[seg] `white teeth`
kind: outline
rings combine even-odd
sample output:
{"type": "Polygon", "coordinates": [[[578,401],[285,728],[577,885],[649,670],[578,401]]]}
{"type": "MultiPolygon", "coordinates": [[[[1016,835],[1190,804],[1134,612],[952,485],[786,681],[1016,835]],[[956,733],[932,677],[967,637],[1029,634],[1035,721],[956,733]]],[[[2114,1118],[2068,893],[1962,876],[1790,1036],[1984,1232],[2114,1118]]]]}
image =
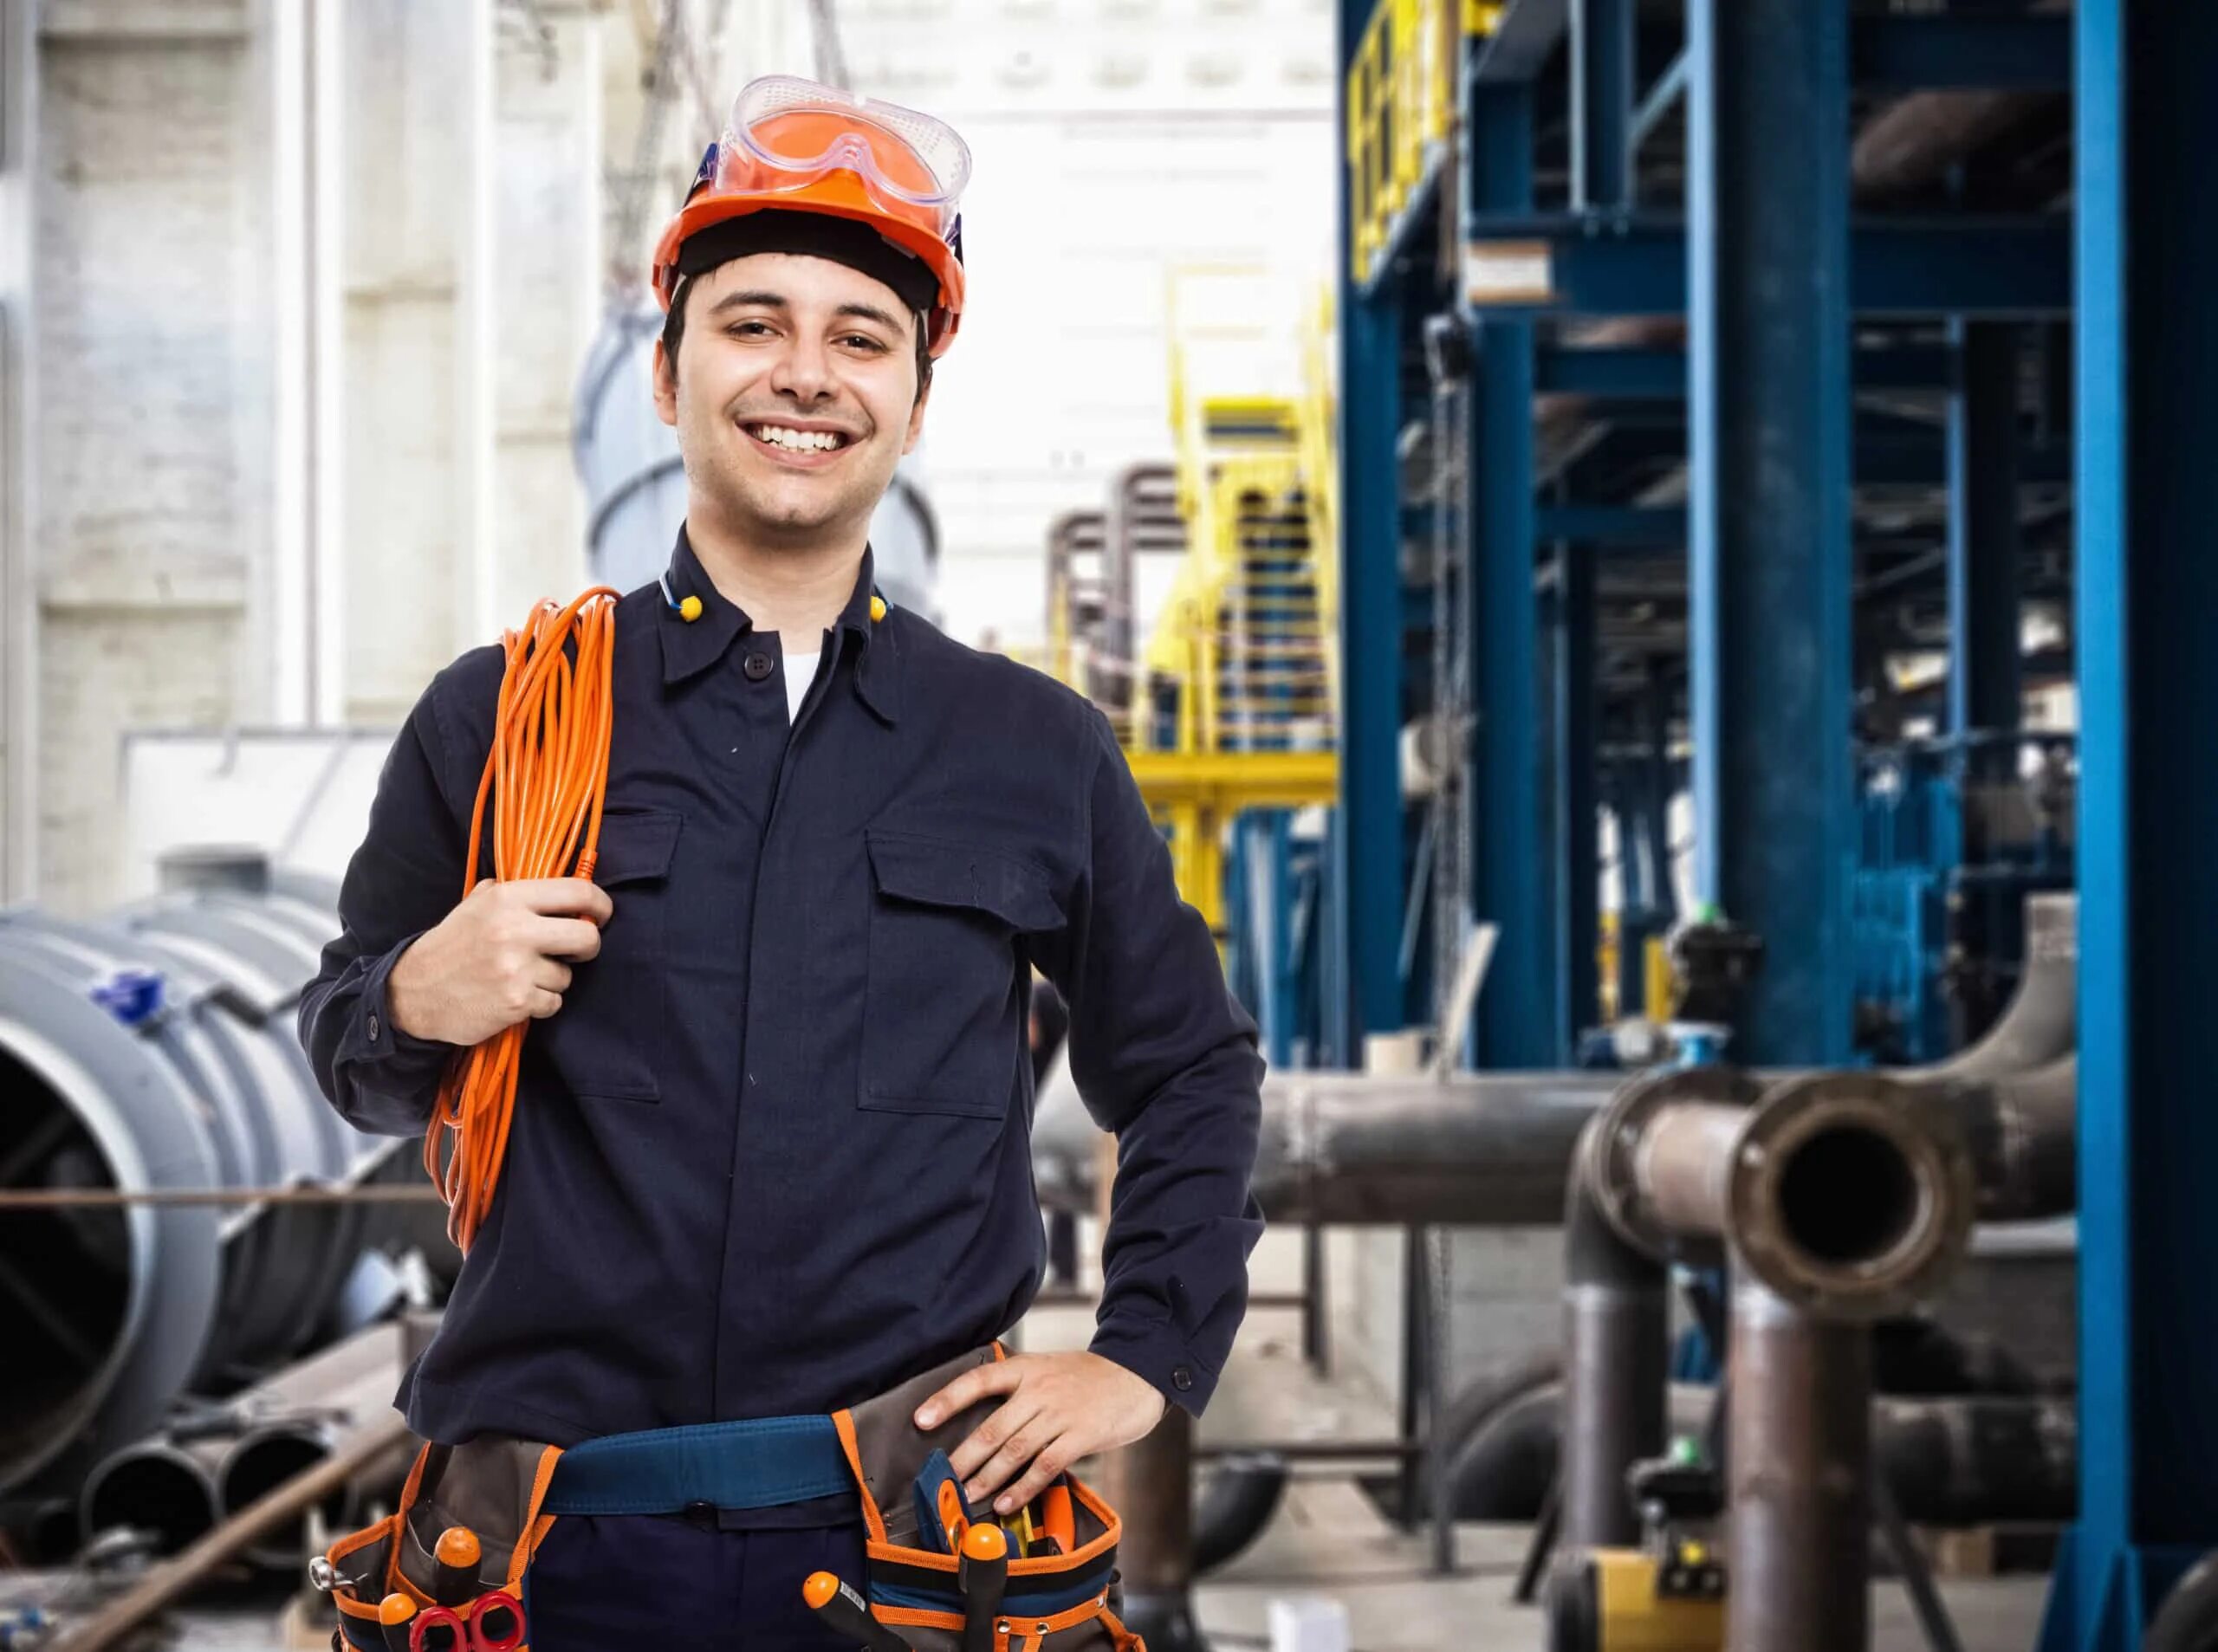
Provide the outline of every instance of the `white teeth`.
{"type": "Polygon", "coordinates": [[[840,445],[840,438],[835,433],[826,431],[805,431],[769,425],[754,426],[754,434],[764,442],[796,450],[829,450],[840,445]]]}

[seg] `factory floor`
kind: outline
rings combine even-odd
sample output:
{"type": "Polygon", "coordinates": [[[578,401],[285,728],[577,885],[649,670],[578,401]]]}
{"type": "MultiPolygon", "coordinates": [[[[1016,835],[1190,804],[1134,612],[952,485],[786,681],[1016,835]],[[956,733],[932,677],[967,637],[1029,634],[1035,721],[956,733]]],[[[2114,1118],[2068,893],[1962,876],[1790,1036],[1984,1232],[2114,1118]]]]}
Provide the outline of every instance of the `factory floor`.
{"type": "MultiPolygon", "coordinates": [[[[1339,1600],[1349,1616],[1351,1652],[1541,1652],[1544,1631],[1537,1611],[1509,1603],[1510,1586],[1528,1537],[1525,1527],[1469,1525],[1458,1528],[1456,1571],[1445,1578],[1430,1571],[1430,1533],[1398,1531],[1346,1473],[1312,1467],[1294,1479],[1276,1517],[1253,1545],[1197,1589],[1199,1620],[1218,1652],[1268,1647],[1272,1600],[1303,1595],[1339,1600]]],[[[1300,1358],[1298,1314],[1268,1306],[1253,1311],[1200,1430],[1209,1445],[1267,1440],[1391,1438],[1397,1422],[1392,1399],[1352,1370],[1321,1377],[1300,1358]]],[[[1941,1584],[1965,1652],[2025,1652],[2034,1644],[2046,1585],[2042,1577],[1944,1578],[1941,1584]]],[[[174,1620],[176,1652],[269,1652],[322,1643],[304,1624],[286,1634],[268,1601],[191,1609],[174,1620]]],[[[1033,1351],[1084,1347],[1093,1321],[1089,1305],[1036,1309],[1011,1340],[1033,1351]]],[[[1924,1645],[1899,1586],[1884,1580],[1876,1586],[1874,1652],[1923,1652],[1924,1645]]],[[[1257,1292],[1291,1292],[1298,1283],[1298,1264],[1285,1248],[1267,1242],[1254,1260],[1257,1292]]]]}

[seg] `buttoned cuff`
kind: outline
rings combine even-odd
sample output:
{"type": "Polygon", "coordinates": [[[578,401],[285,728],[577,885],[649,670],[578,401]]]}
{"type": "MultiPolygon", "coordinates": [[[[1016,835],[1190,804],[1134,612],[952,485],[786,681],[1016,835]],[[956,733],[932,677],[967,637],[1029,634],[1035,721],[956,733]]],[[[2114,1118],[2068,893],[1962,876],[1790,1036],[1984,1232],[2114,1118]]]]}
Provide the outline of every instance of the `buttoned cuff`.
{"type": "Polygon", "coordinates": [[[1168,1401],[1199,1418],[1217,1383],[1218,1372],[1194,1353],[1169,1319],[1142,1322],[1114,1318],[1100,1323],[1090,1344],[1090,1351],[1133,1371],[1158,1390],[1168,1401]]]}
{"type": "Polygon", "coordinates": [[[442,1040],[421,1038],[400,1028],[391,1017],[387,994],[389,975],[401,956],[420,933],[405,938],[374,962],[364,980],[340,1054],[343,1061],[374,1064],[396,1077],[410,1075],[428,1077],[438,1072],[456,1046],[442,1040]]]}

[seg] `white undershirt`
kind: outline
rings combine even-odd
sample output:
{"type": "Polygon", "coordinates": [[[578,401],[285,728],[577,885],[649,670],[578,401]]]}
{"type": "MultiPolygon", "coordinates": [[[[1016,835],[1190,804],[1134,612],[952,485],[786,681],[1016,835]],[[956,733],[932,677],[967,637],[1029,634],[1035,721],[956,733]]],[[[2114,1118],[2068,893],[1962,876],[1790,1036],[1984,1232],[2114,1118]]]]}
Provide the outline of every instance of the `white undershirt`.
{"type": "Polygon", "coordinates": [[[797,722],[800,710],[820,667],[822,652],[820,638],[817,648],[808,651],[781,639],[784,677],[790,722],[797,722]]]}

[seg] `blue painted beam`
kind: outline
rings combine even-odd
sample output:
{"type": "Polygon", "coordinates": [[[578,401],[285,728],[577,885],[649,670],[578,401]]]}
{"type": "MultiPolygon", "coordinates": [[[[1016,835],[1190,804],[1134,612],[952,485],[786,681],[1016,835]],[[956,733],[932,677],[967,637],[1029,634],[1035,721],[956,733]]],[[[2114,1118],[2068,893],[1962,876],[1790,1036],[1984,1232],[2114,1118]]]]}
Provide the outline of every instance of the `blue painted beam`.
{"type": "Polygon", "coordinates": [[[1792,0],[1690,0],[1687,267],[1690,361],[1690,649],[1698,890],[1767,943],[1735,1055],[1748,1064],[1844,1063],[1852,1055],[1848,874],[1854,841],[1849,742],[1851,697],[1849,274],[1846,8],[1792,0]]]}
{"type": "Polygon", "coordinates": [[[2218,256],[2218,107],[2208,84],[2218,55],[2218,7],[2164,0],[2077,0],[2074,152],[2079,295],[2076,322],[2077,558],[2075,602],[2081,730],[2079,790],[2079,1519],[2059,1565],[2041,1644],[2047,1652],[2129,1652],[2182,1565],[2218,1541],[2218,1314],[2212,1313],[2208,1259],[2218,1254],[2218,1202],[2209,1191],[2218,1153],[2218,1109],[2209,1102],[2207,983],[2218,971],[2218,773],[2200,759],[2200,729],[2218,703],[2218,413],[2202,365],[2218,356],[2218,310],[2208,302],[2208,272],[2218,256]]]}
{"type": "MultiPolygon", "coordinates": [[[[1560,1027],[1553,923],[1547,898],[1545,826],[1550,813],[1539,695],[1540,621],[1534,585],[1534,324],[1512,316],[1487,322],[1476,333],[1469,445],[1471,629],[1477,715],[1471,762],[1470,858],[1476,918],[1499,925],[1496,949],[1476,1010],[1475,1046],[1479,1064],[1491,1067],[1550,1066],[1566,1059],[1568,1040],[1560,1027]]],[[[1491,211],[1527,211],[1532,185],[1532,87],[1525,82],[1476,83],[1469,89],[1469,178],[1475,205],[1491,211]]]]}
{"type": "MultiPolygon", "coordinates": [[[[2018,413],[2020,330],[2006,323],[1957,323],[1952,325],[1962,365],[1960,383],[1949,403],[1947,449],[1949,488],[1949,593],[1950,670],[1949,726],[1953,732],[2018,729],[2021,720],[2018,572],[2020,537],[2018,413]]],[[[2014,772],[2016,753],[2008,747],[1988,746],[1973,752],[1976,779],[2007,780],[2014,772]]]]}
{"type": "Polygon", "coordinates": [[[1535,531],[1539,541],[1628,547],[1674,548],[1687,543],[1687,516],[1683,509],[1627,507],[1597,504],[1575,503],[1542,506],[1536,511],[1535,531]]]}
{"type": "Polygon", "coordinates": [[[1568,26],[1570,0],[1510,0],[1490,33],[1482,36],[1475,49],[1472,68],[1473,81],[1479,85],[1529,84],[1539,77],[1568,26]]]}
{"type": "Polygon", "coordinates": [[[1572,198],[1574,211],[1618,211],[1632,204],[1635,184],[1630,132],[1635,87],[1635,7],[1632,0],[1573,0],[1571,19],[1572,198]]]}
{"type": "Polygon", "coordinates": [[[2066,90],[2072,83],[2072,19],[2068,14],[2034,14],[2001,11],[1864,16],[1852,25],[1852,69],[1858,89],[1882,93],[1905,93],[1927,89],[2066,90]]]}
{"type": "MultiPolygon", "coordinates": [[[[1404,1024],[1395,931],[1402,884],[1402,820],[1398,755],[1400,719],[1403,597],[1399,578],[1398,466],[1394,445],[1402,420],[1398,313],[1392,299],[1365,300],[1351,289],[1346,190],[1342,191],[1339,307],[1341,392],[1339,436],[1342,530],[1339,554],[1341,678],[1339,807],[1333,828],[1332,877],[1335,962],[1346,973],[1328,991],[1325,1012],[1333,1056],[1346,1065],[1360,1065],[1365,1034],[1398,1029],[1404,1024]]],[[[1340,62],[1350,62],[1370,10],[1364,0],[1339,0],[1340,62]]]]}
{"type": "MultiPolygon", "coordinates": [[[[1968,315],[2034,317],[2063,313],[2071,306],[2070,220],[2062,213],[2032,217],[1859,220],[1848,243],[1848,290],[1858,315],[1968,315]]],[[[1651,217],[1606,224],[1557,215],[1488,217],[1469,224],[1464,269],[1465,303],[1480,314],[1676,315],[1688,308],[1688,245],[1680,224],[1651,217]]]]}
{"type": "Polygon", "coordinates": [[[1569,1041],[1598,1020],[1599,834],[1595,750],[1595,554],[1586,546],[1565,545],[1556,558],[1552,777],[1554,805],[1551,893],[1554,910],[1557,999],[1556,1023],[1569,1041]]]}
{"type": "MultiPolygon", "coordinates": [[[[1582,394],[1615,399],[1682,399],[1687,392],[1687,372],[1684,353],[1675,349],[1631,347],[1568,347],[1550,346],[1542,347],[1536,363],[1536,390],[1540,393],[1582,394]]],[[[1952,350],[1937,347],[1904,346],[1856,351],[1852,359],[1855,385],[1861,389],[1943,389],[1953,382],[1955,359],[1952,350]]]]}
{"type": "Polygon", "coordinates": [[[1629,142],[1636,156],[1673,108],[1683,97],[1686,85],[1686,58],[1683,50],[1676,56],[1649,91],[1641,98],[1632,122],[1629,142]]]}

